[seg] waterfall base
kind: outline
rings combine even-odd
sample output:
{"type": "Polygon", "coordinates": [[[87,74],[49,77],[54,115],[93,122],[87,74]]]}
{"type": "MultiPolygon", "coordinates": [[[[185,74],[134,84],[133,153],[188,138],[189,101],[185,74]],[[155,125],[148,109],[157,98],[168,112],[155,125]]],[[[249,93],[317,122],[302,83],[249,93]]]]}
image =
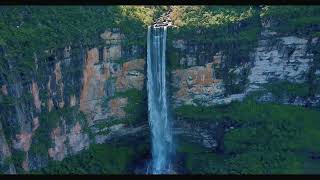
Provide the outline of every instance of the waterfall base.
{"type": "Polygon", "coordinates": [[[187,171],[184,166],[185,166],[185,159],[183,154],[177,154],[176,158],[174,159],[170,167],[170,169],[165,170],[160,173],[155,173],[152,171],[151,170],[152,166],[151,161],[152,161],[152,157],[151,154],[148,154],[136,162],[135,171],[134,169],[134,174],[141,175],[148,174],[146,175],[157,174],[187,174],[187,171]]]}

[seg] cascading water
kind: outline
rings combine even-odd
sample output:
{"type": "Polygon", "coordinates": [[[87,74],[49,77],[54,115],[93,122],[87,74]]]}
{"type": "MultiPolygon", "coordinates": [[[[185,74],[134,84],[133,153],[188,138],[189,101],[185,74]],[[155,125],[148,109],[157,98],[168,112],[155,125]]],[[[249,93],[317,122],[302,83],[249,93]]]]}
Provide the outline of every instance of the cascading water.
{"type": "Polygon", "coordinates": [[[165,26],[158,27],[152,26],[154,27],[148,27],[147,52],[147,70],[148,80],[147,84],[148,92],[148,99],[149,123],[151,128],[152,140],[152,160],[147,173],[158,174],[168,173],[172,172],[170,158],[172,156],[173,150],[172,132],[171,127],[168,116],[168,109],[166,91],[166,78],[165,74],[166,70],[166,39],[167,27],[165,26]]]}

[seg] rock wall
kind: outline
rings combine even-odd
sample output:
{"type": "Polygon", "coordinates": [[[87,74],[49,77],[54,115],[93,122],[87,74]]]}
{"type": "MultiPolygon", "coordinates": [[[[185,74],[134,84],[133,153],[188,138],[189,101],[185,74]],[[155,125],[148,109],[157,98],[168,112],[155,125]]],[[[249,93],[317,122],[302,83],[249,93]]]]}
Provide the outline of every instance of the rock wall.
{"type": "MultiPolygon", "coordinates": [[[[275,32],[271,27],[270,23],[267,23],[262,20],[262,29],[255,46],[248,51],[247,59],[239,59],[237,56],[237,48],[233,49],[236,53],[230,55],[230,49],[223,50],[214,43],[214,41],[205,43],[188,40],[188,37],[178,39],[174,37],[167,43],[172,45],[167,60],[170,67],[170,77],[171,105],[175,108],[187,105],[200,106],[207,106],[226,105],[234,101],[244,101],[247,97],[260,103],[269,102],[283,104],[287,104],[310,107],[320,108],[320,85],[319,76],[320,68],[319,49],[320,41],[318,37],[307,35],[298,35],[294,33],[275,32]],[[228,88],[234,90],[234,92],[228,91],[228,88]],[[173,62],[178,62],[172,67],[173,62]]],[[[226,119],[222,122],[203,121],[196,119],[185,119],[176,115],[174,121],[174,130],[177,137],[185,138],[189,141],[200,144],[204,147],[215,151],[224,150],[223,137],[226,132],[236,126],[226,119]]],[[[313,29],[308,31],[318,31],[313,29]]]]}
{"type": "Polygon", "coordinates": [[[0,74],[0,102],[1,108],[0,113],[1,117],[0,130],[0,158],[1,172],[8,173],[19,173],[32,171],[45,167],[50,160],[62,160],[66,157],[77,153],[89,147],[91,143],[102,143],[113,137],[135,133],[146,129],[143,119],[139,125],[128,127],[125,120],[128,115],[125,109],[130,98],[125,96],[118,97],[117,93],[124,93],[132,89],[140,91],[144,90],[145,52],[144,47],[134,44],[129,46],[122,43],[126,37],[116,29],[109,29],[100,35],[105,44],[95,46],[85,47],[81,45],[71,45],[67,47],[47,50],[41,54],[34,54],[34,70],[30,76],[22,73],[14,74],[16,67],[13,59],[7,65],[10,74],[0,74]],[[103,131],[97,127],[103,124],[108,131],[103,131]]]}
{"type": "MultiPolygon", "coordinates": [[[[241,101],[246,97],[256,91],[263,92],[257,100],[262,98],[266,101],[271,101],[275,100],[274,95],[264,87],[275,82],[286,81],[293,84],[310,83],[310,77],[318,77],[319,66],[315,66],[315,58],[312,49],[318,47],[319,43],[319,38],[315,37],[303,37],[292,34],[279,33],[272,31],[263,23],[262,31],[258,39],[257,46],[250,50],[247,60],[240,62],[235,66],[229,69],[224,68],[228,62],[237,61],[229,56],[228,52],[221,51],[218,49],[214,49],[214,45],[208,44],[195,43],[185,39],[173,39],[172,44],[172,51],[180,55],[178,60],[180,67],[171,71],[171,79],[170,83],[173,91],[171,97],[173,106],[176,107],[183,105],[195,105],[208,106],[222,104],[228,104],[234,101],[241,101]],[[230,81],[232,87],[237,88],[237,86],[243,87],[236,93],[228,93],[226,90],[226,78],[230,81]]],[[[314,94],[301,97],[298,96],[289,98],[285,97],[281,99],[280,103],[287,104],[320,106],[320,93],[319,91],[314,94]]],[[[169,55],[168,61],[172,60],[169,55]]]]}

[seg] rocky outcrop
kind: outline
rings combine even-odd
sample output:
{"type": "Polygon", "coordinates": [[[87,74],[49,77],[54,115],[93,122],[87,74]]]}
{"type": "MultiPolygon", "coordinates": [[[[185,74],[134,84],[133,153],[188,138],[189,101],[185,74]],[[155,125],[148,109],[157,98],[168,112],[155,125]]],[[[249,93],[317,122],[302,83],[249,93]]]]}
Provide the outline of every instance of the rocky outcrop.
{"type": "Polygon", "coordinates": [[[145,59],[134,59],[121,65],[115,62],[111,62],[110,60],[99,63],[98,58],[99,56],[98,51],[96,48],[89,51],[87,59],[83,76],[84,77],[84,81],[80,99],[80,110],[89,116],[92,122],[93,121],[104,119],[115,116],[116,117],[125,117],[125,112],[116,109],[126,105],[128,103],[122,99],[115,99],[110,101],[107,105],[107,107],[102,107],[102,102],[107,98],[112,98],[116,92],[123,92],[133,88],[140,90],[142,90],[144,83],[144,73],[143,75],[145,59]],[[120,104],[122,106],[115,107],[120,104]]]}
{"type": "Polygon", "coordinates": [[[190,142],[193,142],[198,143],[209,149],[214,149],[218,146],[217,141],[217,139],[214,133],[216,128],[217,124],[189,122],[184,120],[179,119],[181,120],[176,120],[175,124],[174,131],[177,136],[182,136],[187,137],[190,142]]]}
{"type": "Polygon", "coordinates": [[[5,137],[3,128],[1,122],[0,124],[0,167],[1,171],[7,174],[15,174],[16,172],[15,168],[11,161],[10,160],[12,159],[12,155],[8,145],[7,141],[5,137]]]}
{"type": "MultiPolygon", "coordinates": [[[[145,78],[144,74],[145,70],[144,47],[134,44],[130,46],[124,46],[122,42],[126,37],[117,29],[107,29],[100,37],[105,43],[98,46],[85,47],[75,44],[61,48],[49,49],[41,53],[34,54],[34,70],[28,74],[18,73],[10,79],[0,73],[0,104],[1,124],[8,129],[9,134],[4,135],[0,127],[0,158],[1,172],[10,173],[25,171],[32,171],[44,167],[51,159],[60,161],[66,157],[77,153],[89,147],[91,143],[102,143],[107,140],[121,136],[133,134],[137,132],[146,130],[146,126],[142,128],[132,126],[127,129],[125,123],[115,126],[99,140],[100,135],[94,132],[95,123],[108,123],[112,120],[116,121],[128,117],[125,109],[129,102],[129,98],[124,95],[118,98],[117,93],[123,93],[133,88],[139,90],[143,90],[145,78]],[[14,157],[16,152],[21,152],[21,159],[13,164],[10,162],[11,153],[14,157]],[[36,143],[42,143],[39,147],[36,143]]],[[[14,71],[18,68],[13,61],[8,63],[8,69],[14,71]]]]}
{"type": "Polygon", "coordinates": [[[252,94],[252,92],[259,91],[263,92],[256,100],[262,102],[268,102],[272,101],[287,104],[306,106],[306,105],[319,106],[320,104],[319,94],[307,97],[303,96],[277,98],[264,87],[269,84],[276,82],[285,81],[294,84],[309,83],[311,76],[317,77],[316,72],[311,72],[312,66],[314,66],[314,55],[310,49],[315,48],[318,43],[318,38],[299,37],[294,35],[288,35],[270,31],[266,25],[264,25],[256,47],[249,52],[249,59],[244,62],[240,62],[233,67],[226,69],[226,64],[236,60],[229,57],[227,53],[222,51],[216,52],[216,50],[209,48],[214,46],[192,43],[187,40],[179,39],[172,41],[173,50],[180,55],[178,61],[181,68],[171,71],[172,100],[173,106],[190,105],[197,105],[208,106],[220,104],[228,104],[233,101],[241,101],[246,97],[252,94]],[[229,82],[229,87],[237,89],[238,93],[228,93],[226,85],[229,82]],[[208,52],[203,54],[204,49],[208,52]]]}
{"type": "Polygon", "coordinates": [[[307,76],[312,60],[312,54],[307,51],[308,45],[308,39],[299,38],[294,36],[281,37],[277,38],[270,40],[269,36],[274,34],[271,32],[262,32],[263,35],[261,40],[259,40],[259,44],[254,53],[254,61],[252,69],[251,67],[251,72],[248,77],[249,83],[248,91],[258,88],[260,85],[268,83],[272,81],[279,80],[285,80],[289,81],[293,83],[301,83],[307,81],[307,76]],[[271,42],[273,40],[276,42],[271,42]]]}
{"type": "Polygon", "coordinates": [[[83,133],[81,125],[80,125],[78,121],[69,131],[69,133],[67,133],[67,131],[66,126],[54,128],[52,132],[51,133],[51,137],[53,140],[53,147],[48,150],[49,155],[52,159],[57,160],[61,160],[65,158],[68,154],[74,154],[84,149],[88,149],[90,141],[88,135],[83,133]]]}
{"type": "Polygon", "coordinates": [[[116,118],[120,119],[125,117],[126,115],[126,114],[123,108],[127,106],[128,102],[128,98],[114,98],[116,99],[111,99],[108,104],[108,107],[110,107],[110,116],[116,118]]]}
{"type": "Polygon", "coordinates": [[[32,82],[32,95],[34,100],[34,104],[36,108],[36,109],[39,113],[41,110],[41,102],[39,98],[39,92],[37,84],[33,81],[32,82]]]}
{"type": "Polygon", "coordinates": [[[137,90],[142,90],[142,89],[144,85],[144,79],[145,79],[144,75],[143,71],[144,73],[145,60],[143,59],[138,59],[136,60],[130,61],[123,64],[122,69],[119,73],[118,77],[116,81],[116,91],[123,92],[132,88],[139,89],[137,90]]]}
{"type": "Polygon", "coordinates": [[[177,137],[181,137],[185,138],[190,142],[196,143],[201,145],[206,148],[213,151],[223,151],[224,147],[224,135],[231,129],[235,128],[235,123],[230,121],[227,119],[224,120],[219,122],[207,121],[196,121],[179,117],[176,117],[175,121],[174,122],[174,132],[177,137]]]}
{"type": "Polygon", "coordinates": [[[93,129],[93,132],[97,133],[96,137],[95,135],[95,142],[99,144],[109,141],[116,138],[128,136],[137,136],[141,135],[144,136],[148,135],[148,124],[143,124],[139,126],[135,127],[130,127],[124,124],[120,123],[112,126],[101,129],[100,130],[96,128],[93,129]],[[107,134],[103,133],[105,132],[109,132],[107,134]]]}
{"type": "Polygon", "coordinates": [[[172,72],[172,80],[173,88],[179,89],[174,93],[175,103],[180,104],[193,104],[197,101],[205,102],[209,102],[214,99],[218,99],[224,96],[224,85],[221,79],[216,79],[214,76],[214,70],[213,63],[208,63],[205,67],[201,66],[196,66],[186,69],[176,70],[172,72]]]}
{"type": "Polygon", "coordinates": [[[87,114],[91,113],[93,117],[95,113],[95,104],[96,106],[98,100],[102,98],[104,94],[103,93],[104,83],[108,77],[109,73],[108,68],[105,68],[101,65],[96,65],[99,61],[99,57],[98,50],[99,49],[95,48],[90,50],[89,49],[86,60],[85,68],[83,72],[83,87],[81,92],[80,101],[80,110],[87,114]],[[100,73],[101,69],[102,67],[102,73],[100,73]]]}

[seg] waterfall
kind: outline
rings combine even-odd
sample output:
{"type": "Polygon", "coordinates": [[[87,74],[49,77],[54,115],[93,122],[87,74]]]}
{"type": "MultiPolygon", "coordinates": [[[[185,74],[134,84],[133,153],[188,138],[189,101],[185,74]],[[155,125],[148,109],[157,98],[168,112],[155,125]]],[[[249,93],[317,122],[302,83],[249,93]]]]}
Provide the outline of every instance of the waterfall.
{"type": "Polygon", "coordinates": [[[168,116],[168,108],[166,90],[166,55],[166,37],[167,29],[166,25],[161,27],[148,27],[147,52],[147,72],[148,80],[147,84],[148,94],[148,103],[149,123],[151,128],[152,142],[152,160],[148,171],[153,174],[157,174],[170,173],[172,170],[170,166],[170,157],[173,152],[172,131],[168,116]]]}

